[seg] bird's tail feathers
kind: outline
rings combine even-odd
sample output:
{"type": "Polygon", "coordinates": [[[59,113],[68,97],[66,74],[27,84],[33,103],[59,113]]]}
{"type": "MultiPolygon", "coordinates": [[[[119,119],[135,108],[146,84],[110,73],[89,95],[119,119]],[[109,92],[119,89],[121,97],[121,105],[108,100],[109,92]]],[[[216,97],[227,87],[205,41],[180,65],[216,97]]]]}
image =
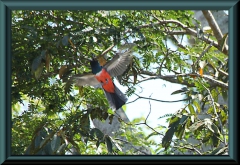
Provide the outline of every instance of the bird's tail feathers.
{"type": "Polygon", "coordinates": [[[114,85],[115,89],[114,93],[110,93],[104,90],[106,97],[109,103],[111,108],[114,110],[116,110],[122,107],[127,101],[127,97],[114,85]]]}

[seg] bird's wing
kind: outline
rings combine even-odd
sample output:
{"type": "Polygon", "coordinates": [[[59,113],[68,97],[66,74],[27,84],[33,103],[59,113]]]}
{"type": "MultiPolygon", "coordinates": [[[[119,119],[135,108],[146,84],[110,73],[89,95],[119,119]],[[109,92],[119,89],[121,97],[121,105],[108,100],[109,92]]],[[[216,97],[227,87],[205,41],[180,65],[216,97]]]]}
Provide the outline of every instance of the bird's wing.
{"type": "Polygon", "coordinates": [[[77,86],[87,86],[100,87],[101,85],[101,83],[96,79],[94,74],[90,73],[85,73],[87,74],[77,74],[71,77],[69,81],[71,82],[69,83],[73,83],[77,86]]]}
{"type": "Polygon", "coordinates": [[[103,66],[111,76],[111,77],[115,77],[120,75],[124,73],[124,72],[127,68],[130,63],[131,63],[132,59],[132,54],[133,50],[129,50],[125,52],[120,54],[116,54],[113,58],[112,60],[111,60],[103,66]]]}

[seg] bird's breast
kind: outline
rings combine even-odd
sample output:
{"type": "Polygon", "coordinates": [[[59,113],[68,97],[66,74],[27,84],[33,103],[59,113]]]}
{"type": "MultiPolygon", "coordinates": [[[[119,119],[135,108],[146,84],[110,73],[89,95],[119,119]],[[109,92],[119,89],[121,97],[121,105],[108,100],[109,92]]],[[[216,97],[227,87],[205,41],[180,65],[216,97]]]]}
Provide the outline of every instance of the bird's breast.
{"type": "Polygon", "coordinates": [[[103,69],[95,75],[96,79],[102,84],[102,86],[107,92],[114,93],[114,87],[111,77],[108,72],[104,69],[103,69]]]}

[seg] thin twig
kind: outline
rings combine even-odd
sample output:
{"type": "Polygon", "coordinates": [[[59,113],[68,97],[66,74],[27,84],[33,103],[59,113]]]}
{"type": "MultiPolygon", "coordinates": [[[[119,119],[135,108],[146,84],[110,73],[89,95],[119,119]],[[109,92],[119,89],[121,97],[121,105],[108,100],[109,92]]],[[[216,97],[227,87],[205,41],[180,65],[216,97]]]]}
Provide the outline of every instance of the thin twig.
{"type": "Polygon", "coordinates": [[[210,90],[202,83],[199,81],[207,91],[209,93],[211,101],[213,106],[214,112],[219,122],[221,128],[221,132],[223,136],[224,140],[224,144],[227,145],[225,135],[223,128],[223,126],[219,116],[218,116],[216,108],[215,103],[210,90]]]}
{"type": "Polygon", "coordinates": [[[125,140],[118,138],[113,139],[115,140],[122,141],[122,142],[130,144],[133,148],[142,153],[146,155],[150,155],[148,153],[144,151],[139,149],[132,144],[132,143],[125,140]]]}
{"type": "Polygon", "coordinates": [[[192,66],[194,71],[195,71],[195,67],[199,61],[204,55],[212,46],[212,43],[210,43],[208,47],[204,50],[203,51],[201,54],[192,66]]]}
{"type": "Polygon", "coordinates": [[[155,99],[147,97],[140,96],[136,94],[134,95],[138,96],[138,98],[132,101],[127,103],[128,104],[132,103],[139,99],[144,99],[156,101],[161,102],[171,103],[175,102],[186,101],[190,99],[186,98],[188,99],[176,100],[170,101],[155,99]]]}

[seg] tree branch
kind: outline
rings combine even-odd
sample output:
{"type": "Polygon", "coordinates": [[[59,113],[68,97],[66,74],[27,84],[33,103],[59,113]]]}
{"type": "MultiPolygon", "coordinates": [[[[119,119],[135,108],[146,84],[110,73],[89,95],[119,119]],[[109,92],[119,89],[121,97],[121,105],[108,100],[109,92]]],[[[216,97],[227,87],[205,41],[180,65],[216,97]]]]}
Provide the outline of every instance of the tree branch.
{"type": "MultiPolygon", "coordinates": [[[[175,24],[179,27],[183,28],[186,32],[186,34],[189,34],[193,36],[197,37],[198,34],[196,30],[194,30],[180,22],[175,20],[159,20],[157,23],[145,24],[137,27],[140,28],[145,28],[155,26],[167,24],[175,24]]],[[[212,40],[205,36],[201,37],[200,39],[208,44],[209,44],[213,43],[211,44],[218,49],[218,50],[222,52],[226,55],[228,55],[228,47],[224,48],[226,49],[221,50],[221,47],[220,49],[218,43],[212,40]]],[[[171,33],[175,33],[173,32],[169,32],[169,34],[171,33]]]]}
{"type": "MultiPolygon", "coordinates": [[[[154,73],[147,71],[140,71],[140,74],[145,74],[151,76],[144,79],[138,81],[137,83],[141,83],[148,80],[161,79],[174,83],[190,86],[188,87],[195,87],[195,84],[193,83],[191,84],[186,81],[180,82],[177,79],[178,76],[186,77],[190,76],[199,77],[200,77],[202,76],[196,73],[195,74],[191,73],[187,73],[172,75],[158,75],[154,73]]],[[[225,83],[221,81],[215,79],[211,76],[207,75],[204,75],[201,77],[207,80],[210,81],[210,85],[213,86],[220,86],[226,89],[228,89],[228,83],[225,83]]]]}
{"type": "Polygon", "coordinates": [[[223,36],[221,31],[216,21],[215,20],[214,16],[212,15],[211,11],[207,10],[202,10],[202,12],[208,23],[212,30],[214,34],[214,35],[218,41],[219,44],[221,40],[222,40],[223,36]]]}
{"type": "Polygon", "coordinates": [[[210,90],[202,83],[200,81],[199,79],[199,81],[207,91],[209,93],[211,101],[213,106],[214,112],[216,116],[216,118],[217,118],[221,128],[221,132],[223,136],[224,140],[224,144],[227,145],[227,144],[224,131],[223,128],[223,126],[219,116],[218,117],[217,111],[215,105],[215,103],[210,90]]]}
{"type": "MultiPolygon", "coordinates": [[[[215,20],[214,16],[212,15],[211,11],[207,10],[202,10],[202,12],[207,21],[213,32],[218,42],[218,47],[216,48],[221,49],[219,44],[221,44],[223,37],[223,35],[216,21],[215,20]]],[[[227,51],[228,50],[228,46],[226,45],[224,45],[223,51],[227,51]]]]}

